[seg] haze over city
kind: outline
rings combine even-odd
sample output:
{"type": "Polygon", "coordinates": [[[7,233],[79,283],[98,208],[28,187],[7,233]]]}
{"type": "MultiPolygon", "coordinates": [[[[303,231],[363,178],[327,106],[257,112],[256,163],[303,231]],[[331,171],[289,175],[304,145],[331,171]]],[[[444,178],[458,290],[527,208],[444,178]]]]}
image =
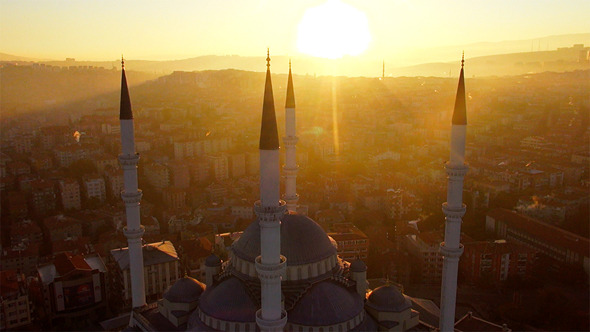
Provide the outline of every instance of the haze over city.
{"type": "Polygon", "coordinates": [[[372,1],[350,0],[105,1],[4,1],[0,6],[0,331],[155,331],[589,331],[590,325],[590,36],[588,1],[372,1]]]}

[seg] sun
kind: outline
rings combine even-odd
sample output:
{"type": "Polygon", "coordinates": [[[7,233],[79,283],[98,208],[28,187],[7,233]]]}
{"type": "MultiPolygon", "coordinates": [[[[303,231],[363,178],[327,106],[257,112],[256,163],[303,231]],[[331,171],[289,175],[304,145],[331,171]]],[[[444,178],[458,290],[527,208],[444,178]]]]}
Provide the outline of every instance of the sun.
{"type": "Polygon", "coordinates": [[[338,0],[328,0],[327,2],[318,6],[310,8],[305,12],[298,26],[298,30],[297,47],[300,52],[313,56],[334,59],[349,55],[353,56],[358,55],[365,51],[368,47],[371,37],[366,16],[363,12],[353,7],[338,0]]]}

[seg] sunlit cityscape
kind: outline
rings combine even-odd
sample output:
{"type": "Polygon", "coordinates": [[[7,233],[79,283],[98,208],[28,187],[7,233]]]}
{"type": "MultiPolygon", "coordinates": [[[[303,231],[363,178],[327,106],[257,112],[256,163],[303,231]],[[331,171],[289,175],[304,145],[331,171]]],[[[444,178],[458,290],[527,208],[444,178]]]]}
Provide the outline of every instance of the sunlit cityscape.
{"type": "Polygon", "coordinates": [[[590,330],[590,34],[587,23],[590,1],[569,1],[558,4],[521,1],[474,2],[317,0],[200,2],[196,1],[145,2],[108,0],[103,2],[9,1],[0,2],[0,330],[13,331],[584,331],[590,330]]]}

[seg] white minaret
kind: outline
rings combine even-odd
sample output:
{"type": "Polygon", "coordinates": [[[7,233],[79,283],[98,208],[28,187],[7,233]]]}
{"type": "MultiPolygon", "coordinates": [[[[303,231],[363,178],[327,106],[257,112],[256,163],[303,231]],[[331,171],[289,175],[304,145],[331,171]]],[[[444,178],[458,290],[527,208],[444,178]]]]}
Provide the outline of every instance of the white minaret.
{"type": "Polygon", "coordinates": [[[441,303],[440,330],[444,332],[449,331],[454,331],[458,266],[459,258],[463,252],[463,246],[460,242],[461,223],[467,207],[462,203],[463,180],[468,168],[465,162],[466,120],[466,110],[464,76],[464,56],[461,62],[461,68],[452,122],[450,149],[450,159],[445,166],[448,179],[447,202],[443,203],[442,208],[445,215],[446,222],[444,243],[441,243],[440,251],[444,257],[441,290],[441,303]]]}
{"type": "Polygon", "coordinates": [[[285,186],[285,200],[287,203],[287,210],[296,212],[297,207],[298,195],[296,192],[296,180],[298,169],[296,162],[296,143],[298,142],[298,138],[296,135],[296,125],[295,104],[291,67],[291,61],[289,61],[289,70],[287,92],[286,96],[285,113],[286,135],[283,139],[286,149],[286,163],[283,167],[283,172],[286,179],[285,186]]]}
{"type": "Polygon", "coordinates": [[[132,298],[132,304],[133,308],[141,307],[146,304],[145,294],[142,243],[142,236],[144,233],[144,228],[140,223],[140,203],[142,196],[142,192],[138,188],[137,171],[137,167],[139,156],[135,151],[133,116],[126,78],[123,58],[122,60],[122,75],[120,109],[120,124],[122,147],[122,152],[119,156],[119,160],[124,173],[124,190],[121,194],[123,200],[126,208],[127,225],[124,229],[124,233],[128,240],[128,252],[130,260],[130,271],[132,298]]]}
{"type": "Polygon", "coordinates": [[[261,255],[256,258],[256,270],[261,283],[261,309],[256,312],[256,321],[261,331],[282,331],[287,321],[287,313],[282,308],[281,299],[282,295],[281,286],[281,278],[286,268],[286,258],[280,254],[280,230],[281,220],[286,210],[286,203],[280,199],[280,176],[279,153],[279,143],[275,112],[270,70],[270,58],[267,50],[267,67],[259,148],[260,154],[260,192],[261,200],[255,203],[255,211],[258,217],[261,237],[260,241],[261,255]]]}

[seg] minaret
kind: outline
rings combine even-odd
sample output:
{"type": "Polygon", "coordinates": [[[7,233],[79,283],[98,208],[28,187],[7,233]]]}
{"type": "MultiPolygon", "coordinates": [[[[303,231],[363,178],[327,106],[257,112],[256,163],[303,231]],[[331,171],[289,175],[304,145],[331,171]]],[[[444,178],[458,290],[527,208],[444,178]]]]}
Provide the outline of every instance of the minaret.
{"type": "Polygon", "coordinates": [[[130,275],[131,281],[132,303],[133,308],[141,307],[146,304],[145,294],[142,243],[142,236],[144,233],[144,228],[140,223],[140,203],[142,196],[142,192],[138,188],[137,171],[137,167],[139,156],[135,151],[133,115],[126,78],[124,64],[124,60],[122,58],[122,74],[120,108],[120,125],[122,148],[122,152],[119,156],[119,160],[124,173],[124,190],[121,194],[124,203],[125,201],[127,225],[124,229],[124,233],[128,241],[128,251],[130,262],[130,275]]]}
{"type": "Polygon", "coordinates": [[[294,99],[293,83],[291,69],[291,61],[289,61],[289,72],[286,98],[285,111],[286,135],[283,139],[286,149],[286,163],[283,167],[283,172],[286,179],[285,186],[285,200],[287,203],[287,209],[290,211],[296,211],[298,198],[298,194],[296,192],[296,179],[298,170],[298,166],[296,163],[296,144],[298,139],[296,132],[295,97],[294,99]]]}
{"type": "Polygon", "coordinates": [[[261,331],[282,331],[287,321],[287,313],[282,308],[281,299],[282,295],[281,288],[281,278],[286,268],[286,258],[280,254],[280,230],[281,220],[286,210],[286,203],[280,199],[280,176],[279,153],[279,143],[270,70],[270,58],[267,50],[267,66],[259,147],[260,157],[260,192],[261,200],[255,203],[255,209],[260,227],[260,241],[261,255],[256,258],[255,266],[261,283],[261,309],[256,312],[256,321],[261,331]]]}
{"type": "Polygon", "coordinates": [[[448,180],[447,201],[442,206],[446,222],[444,242],[441,243],[440,251],[444,257],[441,290],[441,302],[440,331],[454,331],[455,312],[458,266],[459,258],[463,252],[463,246],[460,242],[461,223],[467,207],[462,203],[463,180],[468,168],[465,163],[466,119],[465,87],[464,82],[464,55],[461,62],[461,68],[452,122],[450,149],[450,159],[445,165],[448,180]]]}

